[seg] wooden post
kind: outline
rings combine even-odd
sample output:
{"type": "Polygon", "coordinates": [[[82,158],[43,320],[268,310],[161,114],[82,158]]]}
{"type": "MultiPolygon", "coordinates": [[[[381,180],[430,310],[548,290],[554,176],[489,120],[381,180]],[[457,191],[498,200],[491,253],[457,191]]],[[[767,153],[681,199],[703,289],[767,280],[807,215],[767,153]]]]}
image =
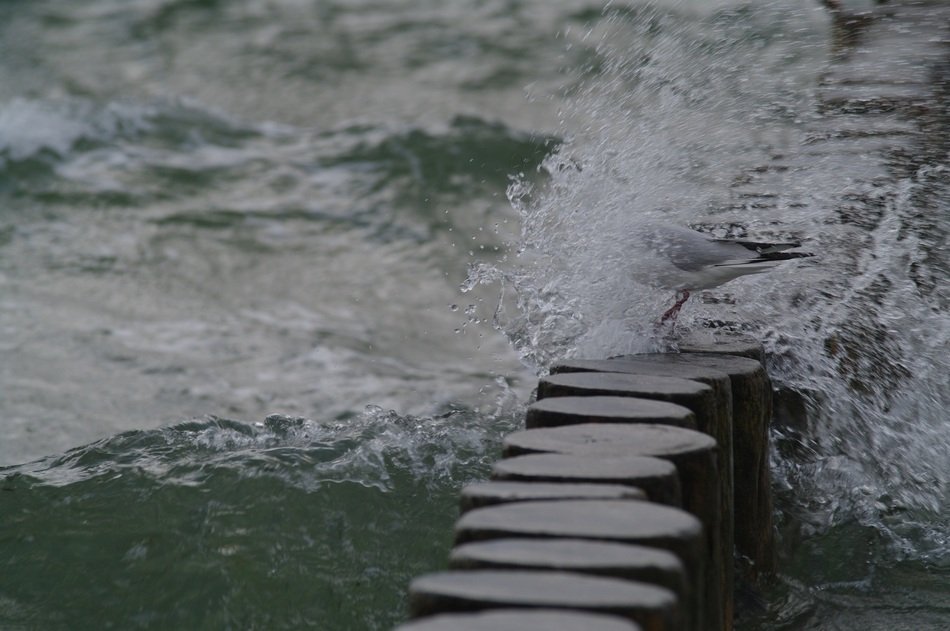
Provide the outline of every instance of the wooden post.
{"type": "Polygon", "coordinates": [[[412,581],[409,590],[410,617],[418,617],[440,613],[472,611],[501,608],[563,608],[622,616],[637,623],[646,631],[666,631],[677,626],[679,614],[675,595],[665,588],[644,583],[572,573],[523,570],[514,571],[473,570],[440,572],[422,576],[412,581]]]}
{"type": "Polygon", "coordinates": [[[696,428],[713,436],[713,431],[708,431],[714,424],[717,404],[713,387],[697,381],[663,375],[631,374],[612,372],[564,372],[543,377],[539,382],[537,395],[538,401],[550,397],[606,396],[633,397],[673,403],[688,408],[696,416],[696,428]]]}
{"type": "Polygon", "coordinates": [[[436,615],[408,622],[397,627],[394,631],[498,631],[515,629],[522,631],[642,631],[642,627],[627,620],[613,616],[552,609],[535,609],[533,610],[493,610],[469,613],[436,615]]]}
{"type": "Polygon", "coordinates": [[[651,501],[678,507],[682,505],[681,483],[674,464],[657,458],[626,456],[607,458],[594,458],[565,454],[542,454],[532,454],[502,459],[493,466],[491,476],[493,480],[569,483],[616,484],[636,487],[643,490],[651,501]]]}
{"type": "Polygon", "coordinates": [[[678,350],[682,353],[711,353],[744,357],[755,360],[763,364],[765,363],[765,351],[761,342],[754,338],[741,335],[736,335],[717,332],[715,338],[709,341],[688,341],[678,344],[678,350]]]}
{"type": "Polygon", "coordinates": [[[694,414],[688,408],[670,403],[639,398],[608,396],[589,396],[585,397],[556,397],[539,400],[527,407],[526,424],[527,429],[584,423],[660,423],[695,429],[696,421],[694,414]]]}
{"type": "Polygon", "coordinates": [[[677,556],[666,550],[637,545],[576,539],[497,539],[465,544],[457,547],[450,553],[449,566],[453,569],[529,569],[576,572],[643,582],[662,586],[675,593],[681,603],[686,601],[686,579],[682,563],[677,556]]]}
{"type": "Polygon", "coordinates": [[[490,481],[467,485],[460,492],[460,513],[473,509],[510,502],[567,499],[647,499],[647,495],[642,489],[632,486],[613,484],[559,483],[503,481],[490,481]]]}

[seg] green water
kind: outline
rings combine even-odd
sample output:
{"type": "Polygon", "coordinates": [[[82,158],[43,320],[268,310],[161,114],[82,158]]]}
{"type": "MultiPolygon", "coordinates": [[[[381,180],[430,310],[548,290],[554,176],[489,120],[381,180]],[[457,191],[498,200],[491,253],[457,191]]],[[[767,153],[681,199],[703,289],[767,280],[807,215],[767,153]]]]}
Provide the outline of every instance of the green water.
{"type": "Polygon", "coordinates": [[[870,160],[817,159],[801,150],[816,116],[812,91],[830,57],[828,16],[811,1],[666,3],[423,1],[8,0],[0,3],[0,629],[388,629],[404,619],[408,579],[445,565],[460,486],[486,476],[501,436],[519,426],[539,369],[566,353],[601,356],[652,347],[651,323],[669,297],[626,280],[638,254],[625,247],[626,229],[659,208],[672,221],[804,235],[823,251],[822,264],[731,287],[721,302],[693,301],[681,320],[687,330],[715,318],[747,322],[772,352],[770,369],[780,383],[842,397],[811,409],[812,443],[781,434],[774,465],[780,499],[782,571],[775,585],[746,603],[742,629],[941,629],[950,625],[947,578],[948,437],[939,411],[949,397],[940,364],[945,341],[945,166],[927,163],[902,181],[870,160]],[[731,190],[737,176],[778,156],[793,161],[772,209],[738,205],[731,190]],[[874,236],[866,253],[840,245],[856,242],[836,208],[843,192],[884,203],[851,207],[874,236]],[[854,374],[837,374],[822,345],[824,339],[869,339],[888,340],[857,352],[854,374]],[[901,396],[863,399],[850,385],[882,379],[901,396]]]}
{"type": "Polygon", "coordinates": [[[0,613],[3,629],[208,628],[270,629],[274,628],[387,629],[404,616],[404,590],[411,578],[441,564],[449,547],[459,484],[486,475],[493,444],[474,416],[458,413],[420,420],[377,411],[342,428],[277,416],[255,426],[223,420],[195,421],[160,430],[131,431],[4,473],[0,487],[4,510],[0,539],[4,571],[0,580],[0,613]]]}

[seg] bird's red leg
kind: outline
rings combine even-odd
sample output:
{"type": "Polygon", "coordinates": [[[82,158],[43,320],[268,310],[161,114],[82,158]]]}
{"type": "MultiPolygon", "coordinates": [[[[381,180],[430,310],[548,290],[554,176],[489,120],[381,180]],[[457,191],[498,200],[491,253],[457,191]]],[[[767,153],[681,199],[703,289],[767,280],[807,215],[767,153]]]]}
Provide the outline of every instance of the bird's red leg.
{"type": "Polygon", "coordinates": [[[678,299],[676,303],[662,315],[658,323],[661,324],[668,320],[673,320],[674,322],[679,312],[683,305],[688,299],[690,295],[688,290],[683,290],[677,294],[678,299]]]}

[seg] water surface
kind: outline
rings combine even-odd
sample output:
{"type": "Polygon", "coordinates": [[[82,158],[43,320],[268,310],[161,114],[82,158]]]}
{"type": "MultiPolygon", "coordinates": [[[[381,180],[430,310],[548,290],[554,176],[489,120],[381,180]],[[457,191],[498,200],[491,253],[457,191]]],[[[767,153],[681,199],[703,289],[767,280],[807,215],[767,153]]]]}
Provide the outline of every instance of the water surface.
{"type": "Polygon", "coordinates": [[[561,356],[593,357],[658,348],[652,322],[671,297],[631,280],[639,255],[623,241],[629,228],[656,219],[696,225],[717,233],[800,238],[821,257],[729,285],[683,310],[683,332],[702,336],[704,322],[736,322],[766,343],[776,382],[805,396],[807,426],[777,426],[774,464],[782,539],[781,577],[743,611],[742,629],[937,629],[947,625],[948,493],[946,254],[948,192],[945,156],[920,153],[901,170],[874,156],[859,159],[814,147],[824,125],[814,88],[832,60],[827,14],[809,2],[732,3],[444,2],[231,2],[86,0],[75,2],[8,2],[0,5],[0,575],[0,628],[254,628],[387,629],[403,618],[408,578],[444,565],[459,486],[485,476],[501,436],[517,426],[537,374],[561,356]]]}

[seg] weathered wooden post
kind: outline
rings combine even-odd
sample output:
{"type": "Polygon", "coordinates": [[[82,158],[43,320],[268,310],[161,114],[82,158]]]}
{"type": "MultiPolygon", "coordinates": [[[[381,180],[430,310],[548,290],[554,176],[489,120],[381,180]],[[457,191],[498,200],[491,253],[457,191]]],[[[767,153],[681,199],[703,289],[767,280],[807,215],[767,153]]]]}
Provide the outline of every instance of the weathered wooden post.
{"type": "Polygon", "coordinates": [[[623,456],[608,458],[593,458],[567,454],[548,453],[524,455],[500,460],[493,465],[491,476],[493,480],[601,484],[618,484],[642,489],[650,500],[676,507],[682,506],[682,486],[674,464],[658,458],[623,456]]]}
{"type": "Polygon", "coordinates": [[[512,502],[566,499],[647,499],[647,495],[642,489],[632,486],[613,484],[527,482],[511,481],[490,481],[470,484],[462,488],[460,495],[460,512],[464,513],[475,508],[512,502]]]}
{"type": "Polygon", "coordinates": [[[495,631],[516,629],[522,631],[643,631],[639,625],[614,616],[553,609],[511,610],[505,609],[456,614],[442,614],[408,622],[396,628],[395,631],[495,631]]]}
{"type": "Polygon", "coordinates": [[[679,343],[678,350],[682,353],[707,353],[745,357],[765,364],[765,350],[761,342],[754,338],[739,334],[730,334],[718,330],[714,338],[707,341],[689,340],[679,343]]]}
{"type": "Polygon", "coordinates": [[[417,617],[441,613],[459,612],[501,608],[561,608],[617,615],[637,623],[646,631],[665,631],[677,627],[679,614],[675,594],[663,587],[632,581],[573,573],[524,570],[473,570],[469,571],[447,571],[424,575],[412,581],[409,590],[410,617],[417,617]]]}
{"type": "Polygon", "coordinates": [[[528,429],[585,423],[658,423],[695,429],[696,425],[695,415],[685,407],[661,401],[629,397],[603,396],[590,396],[586,397],[556,397],[539,400],[529,406],[526,415],[526,425],[528,429]]]}
{"type": "Polygon", "coordinates": [[[577,572],[643,582],[662,586],[674,592],[681,603],[687,599],[686,577],[682,563],[677,556],[668,551],[644,546],[601,541],[573,539],[496,539],[465,544],[457,547],[451,552],[449,563],[451,569],[528,569],[577,572]]]}
{"type": "Polygon", "coordinates": [[[537,394],[538,401],[549,397],[606,396],[631,397],[670,402],[684,407],[692,411],[696,418],[696,429],[714,436],[710,429],[714,427],[717,402],[713,388],[698,381],[662,375],[621,373],[617,372],[561,372],[540,379],[537,394]]]}

